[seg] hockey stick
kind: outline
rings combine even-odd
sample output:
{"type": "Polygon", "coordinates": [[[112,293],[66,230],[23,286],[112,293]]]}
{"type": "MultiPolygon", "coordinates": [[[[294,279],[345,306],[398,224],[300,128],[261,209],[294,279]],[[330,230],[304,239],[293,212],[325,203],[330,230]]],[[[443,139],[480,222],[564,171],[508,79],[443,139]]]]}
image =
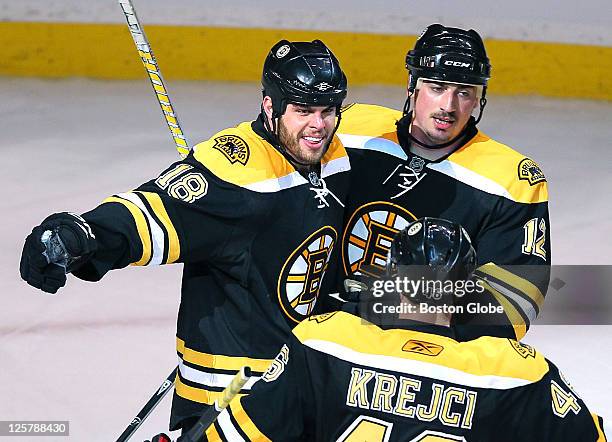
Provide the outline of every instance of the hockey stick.
{"type": "Polygon", "coordinates": [[[154,394],[139,412],[119,437],[116,442],[124,442],[128,440],[157,405],[168,392],[170,391],[177,373],[177,368],[175,368],[159,387],[154,394]]]}
{"type": "Polygon", "coordinates": [[[251,372],[250,368],[245,366],[241,368],[239,372],[234,377],[231,382],[223,391],[220,398],[215,401],[214,405],[206,410],[191,429],[185,434],[179,437],[175,442],[199,442],[203,440],[204,433],[208,427],[212,425],[220,413],[228,406],[230,402],[240,391],[251,376],[251,372]]]}
{"type": "MultiPolygon", "coordinates": [[[[184,157],[189,153],[190,147],[180,125],[179,119],[173,107],[157,62],[144,31],[139,21],[131,0],[118,0],[127,21],[128,27],[153,88],[157,99],[179,154],[184,157]]],[[[156,393],[145,405],[116,441],[123,442],[128,440],[159,402],[172,387],[177,373],[177,366],[164,381],[156,393]]]]}
{"type": "Polygon", "coordinates": [[[182,130],[176,113],[172,105],[158,65],[145,34],[144,30],[140,24],[131,0],[118,0],[126,18],[129,29],[143,64],[151,82],[156,96],[161,108],[177,149],[183,159],[189,153],[190,148],[186,138],[182,130]]]}

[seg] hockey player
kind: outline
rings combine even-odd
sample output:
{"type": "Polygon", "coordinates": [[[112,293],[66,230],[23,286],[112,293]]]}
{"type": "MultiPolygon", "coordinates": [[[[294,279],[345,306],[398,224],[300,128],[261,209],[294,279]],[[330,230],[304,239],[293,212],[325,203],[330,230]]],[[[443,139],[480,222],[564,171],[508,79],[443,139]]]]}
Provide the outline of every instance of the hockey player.
{"type": "Polygon", "coordinates": [[[545,177],[535,162],[478,130],[477,125],[485,109],[487,84],[491,68],[482,39],[476,31],[445,27],[435,23],[427,28],[407,55],[406,66],[409,72],[408,94],[403,112],[373,105],[355,104],[346,107],[338,134],[349,154],[352,170],[351,190],[347,203],[347,218],[342,240],[342,280],[360,275],[378,276],[384,269],[385,259],[392,236],[413,220],[425,216],[442,217],[462,224],[473,239],[479,258],[479,273],[490,282],[480,301],[494,303],[503,307],[508,317],[492,317],[485,315],[456,315],[457,323],[481,324],[483,326],[463,328],[467,336],[489,334],[518,338],[522,337],[541,309],[549,279],[550,251],[550,235],[547,202],[548,194],[545,177]],[[478,118],[471,116],[477,110],[478,118]]]}
{"type": "MultiPolygon", "coordinates": [[[[295,328],[290,339],[249,396],[231,402],[205,434],[209,440],[291,441],[295,440],[393,442],[493,441],[574,442],[605,441],[602,419],[592,414],[555,365],[530,346],[506,338],[484,337],[465,342],[457,342],[450,324],[452,314],[421,312],[420,304],[430,308],[453,305],[454,292],[432,296],[433,292],[421,291],[395,293],[408,308],[396,315],[395,325],[387,325],[371,311],[367,322],[361,314],[372,304],[347,303],[341,311],[310,317],[295,328]]],[[[457,283],[467,281],[475,267],[476,255],[467,233],[457,224],[442,219],[426,218],[411,223],[393,239],[387,270],[391,275],[418,281],[423,275],[435,276],[435,281],[457,283]]]]}
{"type": "Polygon", "coordinates": [[[26,239],[20,266],[22,278],[35,287],[54,294],[66,282],[66,272],[88,281],[99,281],[109,270],[132,266],[184,263],[182,291],[177,327],[177,350],[179,362],[170,429],[185,428],[212,403],[239,369],[247,364],[256,374],[242,392],[246,394],[287,340],[292,327],[311,314],[321,290],[327,290],[323,281],[342,223],[349,168],[346,152],[334,134],[340,119],[340,107],[346,95],[347,82],[336,58],[321,41],[293,42],[282,40],[273,46],[265,61],[262,78],[263,98],[259,118],[220,132],[196,146],[185,160],[173,164],[154,179],[131,191],[113,195],[92,211],[79,215],[63,212],[48,216],[26,239]]]}

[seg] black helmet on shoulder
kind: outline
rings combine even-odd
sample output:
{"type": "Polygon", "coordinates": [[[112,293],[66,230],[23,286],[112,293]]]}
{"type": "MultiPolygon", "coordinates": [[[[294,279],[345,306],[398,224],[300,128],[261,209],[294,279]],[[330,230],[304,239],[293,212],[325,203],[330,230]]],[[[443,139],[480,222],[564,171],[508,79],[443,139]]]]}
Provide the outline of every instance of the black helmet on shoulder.
{"type": "MultiPolygon", "coordinates": [[[[461,225],[442,219],[425,217],[411,223],[394,237],[389,252],[387,260],[387,276],[405,277],[414,280],[438,281],[442,282],[468,280],[472,275],[476,266],[476,253],[471,243],[470,237],[461,225]]],[[[417,293],[415,299],[419,301],[432,301],[429,293],[417,293]]],[[[442,297],[435,297],[434,300],[441,301],[442,297]]]]}
{"type": "Polygon", "coordinates": [[[417,40],[414,48],[406,54],[406,67],[410,73],[409,91],[415,91],[419,77],[441,81],[481,86],[486,89],[487,82],[490,77],[491,67],[481,36],[474,29],[466,30],[458,28],[446,27],[440,24],[432,24],[425,30],[417,40]]]}
{"type": "Polygon", "coordinates": [[[272,97],[273,117],[277,118],[284,114],[288,103],[316,106],[336,106],[338,112],[347,94],[347,80],[336,58],[326,45],[321,40],[315,40],[311,42],[292,42],[285,40],[281,40],[273,46],[265,61],[263,70],[262,79],[263,95],[272,97]]]}

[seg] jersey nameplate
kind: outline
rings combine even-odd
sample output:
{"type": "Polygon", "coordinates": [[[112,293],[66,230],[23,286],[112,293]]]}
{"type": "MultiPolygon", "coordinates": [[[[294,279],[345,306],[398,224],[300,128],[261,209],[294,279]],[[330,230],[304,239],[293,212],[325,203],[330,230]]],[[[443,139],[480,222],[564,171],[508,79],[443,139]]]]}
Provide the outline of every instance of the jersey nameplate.
{"type": "Polygon", "coordinates": [[[350,407],[376,411],[427,422],[435,422],[450,427],[466,429],[471,429],[477,399],[477,392],[466,388],[452,387],[439,383],[433,383],[429,389],[421,380],[404,376],[356,367],[352,367],[351,375],[346,394],[346,405],[350,407]]]}

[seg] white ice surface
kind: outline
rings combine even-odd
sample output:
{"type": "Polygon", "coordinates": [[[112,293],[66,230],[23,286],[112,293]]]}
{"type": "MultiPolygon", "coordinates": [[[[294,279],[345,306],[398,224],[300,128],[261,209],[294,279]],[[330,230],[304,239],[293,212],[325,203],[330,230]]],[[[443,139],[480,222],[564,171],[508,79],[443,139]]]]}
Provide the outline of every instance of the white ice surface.
{"type": "MultiPolygon", "coordinates": [[[[109,274],[102,283],[92,284],[69,277],[68,285],[56,296],[44,295],[19,280],[18,263],[24,236],[49,213],[62,210],[87,211],[108,195],[130,189],[152,177],[177,157],[148,82],[104,82],[74,79],[53,81],[0,78],[0,146],[2,162],[0,257],[0,420],[70,420],[71,438],[44,438],[50,441],[113,441],[175,365],[174,335],[180,283],[180,266],[133,268],[109,274]]],[[[611,103],[600,102],[491,97],[481,128],[490,135],[537,159],[549,180],[554,263],[559,264],[612,264],[612,208],[609,193],[612,188],[611,103]]],[[[535,326],[526,339],[559,365],[593,411],[612,419],[612,326],[535,326]]],[[[209,137],[219,129],[253,117],[258,112],[259,88],[256,84],[188,82],[168,85],[186,133],[192,142],[209,137]]],[[[351,99],[398,107],[402,106],[402,88],[369,87],[352,89],[351,99]]],[[[134,438],[138,442],[166,428],[170,401],[167,397],[134,438]]]]}

